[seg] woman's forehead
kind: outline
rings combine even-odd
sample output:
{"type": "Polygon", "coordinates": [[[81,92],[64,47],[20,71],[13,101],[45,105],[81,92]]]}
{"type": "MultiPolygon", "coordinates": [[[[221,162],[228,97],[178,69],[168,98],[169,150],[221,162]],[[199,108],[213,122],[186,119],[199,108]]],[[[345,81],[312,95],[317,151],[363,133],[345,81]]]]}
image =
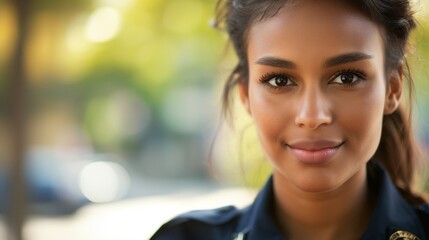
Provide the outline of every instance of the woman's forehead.
{"type": "Polygon", "coordinates": [[[261,22],[255,23],[251,28],[248,35],[248,54],[249,58],[255,58],[267,56],[277,56],[280,54],[286,54],[291,56],[284,56],[290,59],[298,56],[300,57],[307,56],[312,58],[316,55],[321,57],[326,56],[342,54],[348,52],[361,52],[373,55],[383,55],[383,42],[379,26],[367,17],[356,10],[348,6],[337,1],[304,1],[299,4],[282,8],[276,15],[261,22]]]}

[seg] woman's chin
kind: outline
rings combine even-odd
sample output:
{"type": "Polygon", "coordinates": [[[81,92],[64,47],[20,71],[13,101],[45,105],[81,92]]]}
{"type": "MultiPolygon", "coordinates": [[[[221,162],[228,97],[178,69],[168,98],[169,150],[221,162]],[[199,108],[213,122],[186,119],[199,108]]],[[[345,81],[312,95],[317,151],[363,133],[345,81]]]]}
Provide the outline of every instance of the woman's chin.
{"type": "Polygon", "coordinates": [[[301,191],[305,192],[314,193],[318,193],[329,192],[334,190],[338,188],[341,184],[339,180],[339,179],[323,176],[325,177],[314,177],[312,176],[308,177],[304,176],[300,176],[296,178],[290,177],[289,179],[295,187],[301,191]]]}

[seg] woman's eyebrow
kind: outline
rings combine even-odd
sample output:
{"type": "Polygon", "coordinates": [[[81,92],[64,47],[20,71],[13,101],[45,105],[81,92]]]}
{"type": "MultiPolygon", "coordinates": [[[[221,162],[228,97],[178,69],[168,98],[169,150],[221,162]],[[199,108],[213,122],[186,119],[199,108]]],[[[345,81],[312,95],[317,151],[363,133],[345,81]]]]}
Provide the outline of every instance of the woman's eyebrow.
{"type": "Polygon", "coordinates": [[[266,56],[268,57],[263,57],[258,59],[255,63],[258,64],[274,67],[285,68],[292,68],[290,69],[296,68],[296,64],[291,61],[274,57],[266,56]]]}
{"type": "Polygon", "coordinates": [[[351,52],[353,53],[340,54],[342,55],[335,56],[326,60],[323,66],[327,68],[333,66],[351,62],[363,60],[372,58],[372,56],[364,53],[358,52],[351,52]]]}
{"type": "MultiPolygon", "coordinates": [[[[327,68],[333,66],[351,62],[363,60],[372,58],[372,56],[364,53],[358,52],[353,52],[351,53],[347,53],[332,57],[326,60],[323,66],[327,68]]],[[[269,66],[274,67],[285,68],[295,69],[298,66],[293,62],[289,60],[279,58],[275,57],[267,56],[266,57],[262,57],[255,61],[256,65],[257,64],[269,66]]]]}

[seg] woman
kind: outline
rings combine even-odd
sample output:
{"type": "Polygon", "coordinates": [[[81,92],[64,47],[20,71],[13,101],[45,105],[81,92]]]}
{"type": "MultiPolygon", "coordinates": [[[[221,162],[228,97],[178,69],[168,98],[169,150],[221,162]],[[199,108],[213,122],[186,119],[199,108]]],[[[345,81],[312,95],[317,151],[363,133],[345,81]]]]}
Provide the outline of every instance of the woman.
{"type": "Polygon", "coordinates": [[[273,169],[272,176],[251,206],[242,210],[231,207],[205,211],[196,211],[181,215],[166,224],[154,235],[153,239],[356,239],[429,239],[429,205],[420,197],[411,191],[415,162],[415,147],[409,124],[400,105],[404,78],[407,69],[404,54],[410,31],[416,26],[407,0],[328,0],[324,1],[306,0],[233,0],[229,0],[224,3],[219,3],[218,24],[224,23],[240,61],[226,83],[224,102],[227,109],[230,90],[238,85],[241,100],[254,121],[262,148],[273,169]]]}

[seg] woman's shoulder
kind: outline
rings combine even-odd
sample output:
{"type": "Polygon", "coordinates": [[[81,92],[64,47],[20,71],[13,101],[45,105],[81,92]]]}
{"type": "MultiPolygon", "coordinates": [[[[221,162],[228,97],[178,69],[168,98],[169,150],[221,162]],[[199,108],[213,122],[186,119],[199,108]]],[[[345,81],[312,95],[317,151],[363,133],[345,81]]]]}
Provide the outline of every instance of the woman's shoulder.
{"type": "Polygon", "coordinates": [[[191,239],[231,239],[233,235],[236,226],[241,215],[242,211],[233,206],[227,206],[208,210],[198,210],[192,211],[179,215],[166,223],[159,228],[156,233],[152,236],[151,240],[162,240],[166,239],[170,240],[191,239]]]}

